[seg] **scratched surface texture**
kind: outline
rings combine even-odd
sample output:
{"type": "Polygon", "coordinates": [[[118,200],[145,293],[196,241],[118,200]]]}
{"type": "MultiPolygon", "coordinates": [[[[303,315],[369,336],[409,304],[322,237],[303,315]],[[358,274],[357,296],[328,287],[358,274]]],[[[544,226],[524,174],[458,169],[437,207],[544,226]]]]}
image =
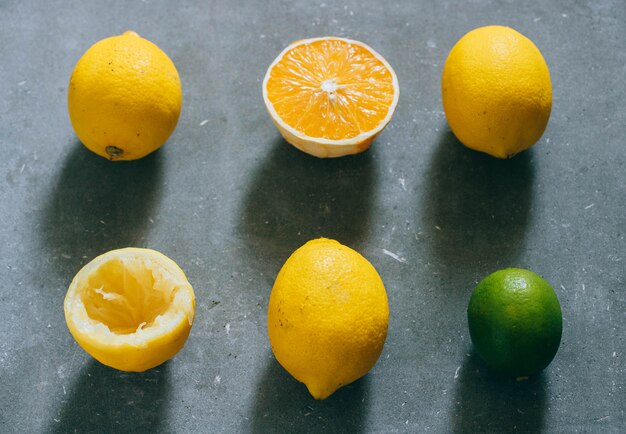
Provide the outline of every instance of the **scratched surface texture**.
{"type": "Polygon", "coordinates": [[[0,431],[4,433],[71,432],[427,432],[437,433],[488,432],[626,433],[626,280],[625,276],[626,138],[626,6],[622,0],[574,1],[329,1],[67,1],[1,0],[0,5],[0,315],[0,431]],[[380,360],[367,376],[319,403],[274,360],[266,335],[266,308],[273,281],[287,255],[307,240],[319,236],[333,237],[363,253],[377,268],[387,287],[391,313],[388,339],[380,360]],[[392,122],[366,154],[335,160],[318,160],[293,149],[283,141],[263,108],[260,83],[268,65],[285,46],[296,39],[324,35],[345,36],[366,42],[386,57],[400,78],[401,98],[392,122]],[[65,327],[62,303],[69,281],[84,263],[106,250],[130,245],[158,249],[174,259],[186,272],[197,294],[197,316],[187,345],[172,361],[143,374],[120,373],[96,362],[78,347],[65,327]],[[544,136],[532,150],[505,162],[465,149],[449,131],[441,105],[440,80],[443,63],[454,42],[470,29],[487,24],[510,25],[531,38],[542,51],[551,71],[554,95],[552,116],[544,136]],[[131,28],[159,45],[176,63],[183,83],[183,110],[177,129],[162,150],[138,162],[115,165],[84,150],[70,126],[66,103],[68,80],[76,61],[93,42],[131,28]],[[540,375],[523,383],[493,377],[472,351],[465,310],[474,284],[492,271],[509,266],[531,268],[553,284],[563,307],[564,329],[561,347],[553,363],[540,375]]]}

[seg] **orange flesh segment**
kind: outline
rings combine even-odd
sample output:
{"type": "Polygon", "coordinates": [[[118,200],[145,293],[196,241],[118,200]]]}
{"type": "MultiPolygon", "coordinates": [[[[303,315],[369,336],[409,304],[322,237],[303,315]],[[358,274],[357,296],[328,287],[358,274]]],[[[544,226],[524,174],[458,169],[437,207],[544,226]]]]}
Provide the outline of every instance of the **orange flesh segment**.
{"type": "Polygon", "coordinates": [[[307,136],[332,140],[349,139],[376,128],[386,117],[394,98],[394,88],[392,75],[385,65],[369,51],[365,48],[342,40],[331,39],[314,41],[292,48],[273,67],[266,85],[268,98],[279,116],[286,124],[307,136]]]}

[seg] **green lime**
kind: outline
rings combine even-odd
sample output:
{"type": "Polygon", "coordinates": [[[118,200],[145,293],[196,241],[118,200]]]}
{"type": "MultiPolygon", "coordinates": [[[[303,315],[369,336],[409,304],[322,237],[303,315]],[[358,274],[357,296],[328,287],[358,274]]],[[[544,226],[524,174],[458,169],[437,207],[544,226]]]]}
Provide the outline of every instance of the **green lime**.
{"type": "Polygon", "coordinates": [[[562,312],[557,296],[548,282],[529,270],[509,268],[492,273],[481,281],[473,291],[468,308],[468,320],[471,339],[478,353],[491,369],[505,375],[515,377],[527,377],[544,369],[553,359],[559,347],[562,333],[562,312]]]}

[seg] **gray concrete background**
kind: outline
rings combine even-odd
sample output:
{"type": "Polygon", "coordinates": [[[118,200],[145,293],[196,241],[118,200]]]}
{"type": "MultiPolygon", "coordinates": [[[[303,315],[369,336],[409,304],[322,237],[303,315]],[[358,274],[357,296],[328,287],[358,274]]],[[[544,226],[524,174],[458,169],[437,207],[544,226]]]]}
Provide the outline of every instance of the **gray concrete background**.
{"type": "Polygon", "coordinates": [[[492,432],[625,432],[626,344],[625,246],[626,4],[622,1],[361,1],[173,2],[152,0],[125,2],[47,2],[4,0],[0,3],[0,194],[0,432],[492,432]],[[273,359],[266,334],[266,307],[274,277],[289,254],[309,238],[330,236],[360,251],[375,265],[387,286],[391,312],[388,340],[379,362],[367,376],[319,403],[273,359]],[[260,83],[268,65],[285,46],[298,38],[335,34],[365,41],[385,56],[398,74],[402,95],[394,119],[368,152],[356,157],[323,162],[303,154],[283,142],[263,107],[260,83]],[[62,300],[71,278],[85,262],[106,250],[132,245],[156,248],[176,260],[188,275],[197,295],[197,318],[185,348],[170,362],[143,374],[120,373],[95,362],[74,342],[64,323],[62,300]],[[543,137],[533,150],[503,162],[464,149],[448,130],[440,99],[440,73],[450,47],[467,31],[486,24],[510,25],[531,38],[542,51],[551,71],[554,95],[553,114],[543,137]],[[75,63],[91,43],[132,28],[161,47],[176,63],[184,88],[183,110],[176,132],[159,152],[133,164],[112,164],[82,148],[70,126],[66,104],[67,83],[75,63]],[[472,352],[465,315],[472,287],[484,276],[506,266],[530,268],[553,283],[565,313],[562,345],[553,363],[540,376],[522,383],[494,377],[472,352]],[[385,249],[404,259],[402,263],[385,254],[385,249]]]}

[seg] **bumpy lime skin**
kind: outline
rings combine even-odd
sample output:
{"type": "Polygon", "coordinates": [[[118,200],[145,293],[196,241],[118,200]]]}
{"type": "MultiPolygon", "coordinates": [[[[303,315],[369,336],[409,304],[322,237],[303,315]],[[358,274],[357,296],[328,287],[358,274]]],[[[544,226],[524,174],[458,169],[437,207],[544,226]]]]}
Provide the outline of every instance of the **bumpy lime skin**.
{"type": "Polygon", "coordinates": [[[558,351],[562,333],[562,312],[556,293],[547,281],[529,270],[510,268],[492,273],[480,282],[473,291],[468,308],[468,320],[471,339],[478,354],[491,369],[503,375],[517,378],[530,376],[539,372],[549,365],[558,351]]]}

